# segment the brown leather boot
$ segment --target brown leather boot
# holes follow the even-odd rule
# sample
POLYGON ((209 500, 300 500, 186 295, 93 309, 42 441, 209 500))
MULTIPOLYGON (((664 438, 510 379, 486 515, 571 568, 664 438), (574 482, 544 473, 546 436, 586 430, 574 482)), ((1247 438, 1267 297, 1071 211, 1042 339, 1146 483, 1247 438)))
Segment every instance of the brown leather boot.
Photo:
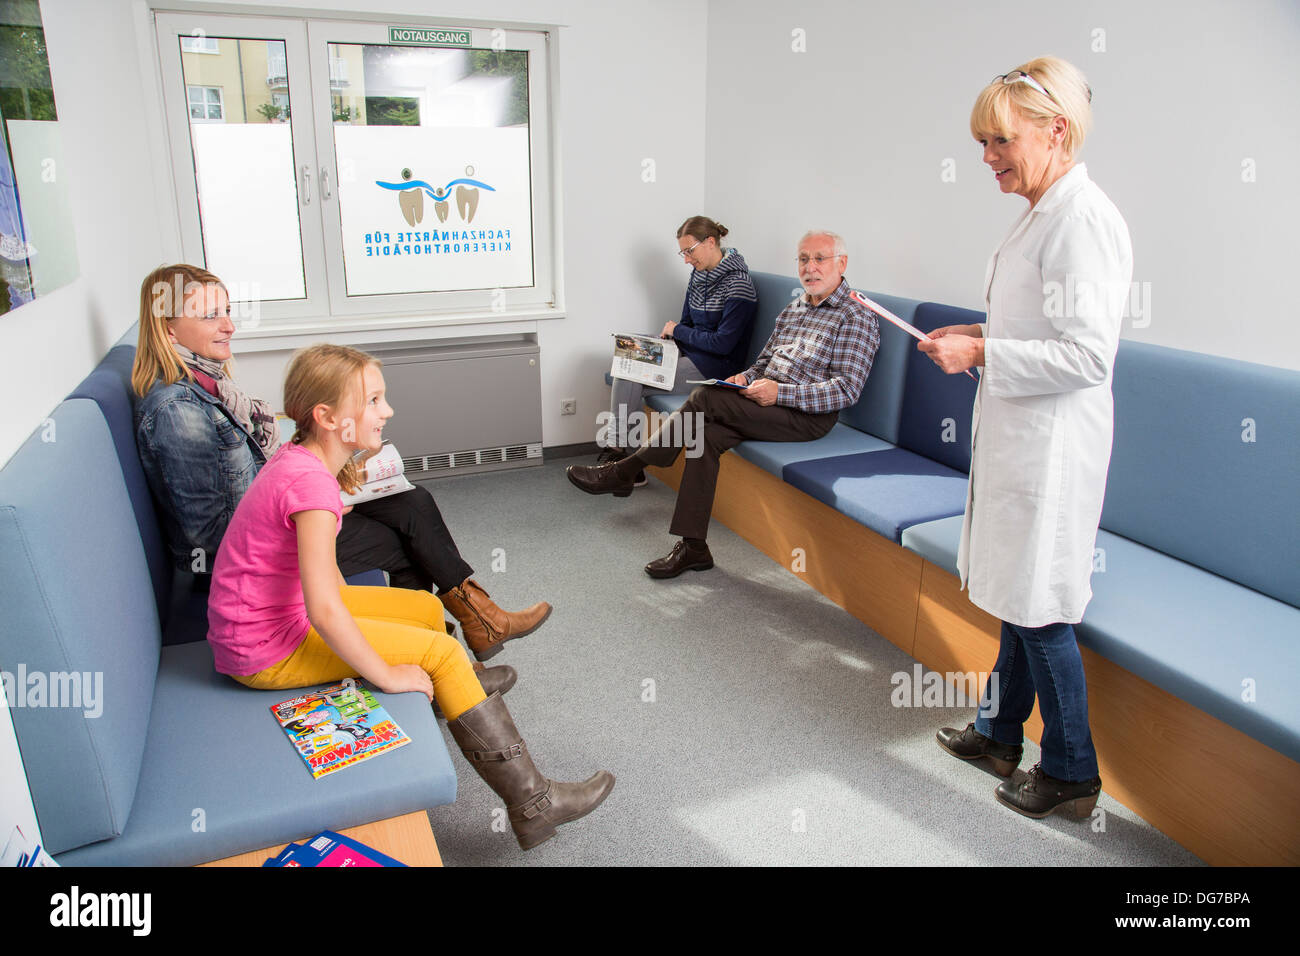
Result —
POLYGON ((582 783, 559 782, 548 779, 538 771, 500 695, 492 695, 447 725, 467 760, 487 785, 505 801, 509 820, 521 849, 528 850, 554 836, 556 827, 584 816, 601 804, 613 789, 615 777, 603 769, 582 783))
MULTIPOLYGON (((472 667, 485 693, 489 695, 495 692, 504 695, 514 686, 518 678, 516 670, 508 665, 501 665, 488 668, 476 661, 471 661, 472 667)), ((435 717, 442 720, 444 715, 435 697, 432 706, 435 717)))
POLYGON ((550 603, 540 602, 519 613, 507 612, 497 606, 482 587, 474 579, 467 579, 462 584, 438 595, 444 606, 459 620, 466 642, 479 661, 484 661, 499 653, 504 643, 531 633, 545 621, 552 611, 550 603))

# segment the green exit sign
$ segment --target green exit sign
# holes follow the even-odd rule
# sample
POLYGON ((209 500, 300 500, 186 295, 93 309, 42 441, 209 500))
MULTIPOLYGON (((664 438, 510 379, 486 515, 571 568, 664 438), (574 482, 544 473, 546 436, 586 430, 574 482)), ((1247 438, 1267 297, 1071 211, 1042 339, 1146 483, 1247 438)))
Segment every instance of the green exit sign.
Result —
POLYGON ((389 27, 389 43, 464 47, 469 48, 471 44, 471 31, 439 28, 389 27))

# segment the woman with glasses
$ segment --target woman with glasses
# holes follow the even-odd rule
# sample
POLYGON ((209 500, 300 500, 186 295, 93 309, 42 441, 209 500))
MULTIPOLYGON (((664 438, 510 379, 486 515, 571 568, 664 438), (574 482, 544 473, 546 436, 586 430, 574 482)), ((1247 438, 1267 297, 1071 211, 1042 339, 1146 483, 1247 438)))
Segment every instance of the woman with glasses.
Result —
POLYGON ((1090 90, 1080 70, 1057 58, 1044 56, 996 78, 977 96, 969 126, 1001 191, 1027 199, 1028 205, 990 260, 985 287, 987 323, 938 329, 918 347, 950 375, 977 365, 983 369, 974 406, 972 464, 957 566, 972 603, 1002 620, 1000 651, 974 722, 961 731, 944 727, 937 735, 942 748, 965 760, 988 758, 996 772, 1009 778, 1022 758, 1023 727, 1037 697, 1044 726, 1040 761, 1021 782, 1005 781, 996 789, 996 799, 1026 816, 1044 817, 1059 807, 1087 818, 1102 787, 1088 720, 1086 681, 1074 631, 1091 596, 1090 577, 1112 443, 1111 377, 1132 270, 1130 237, 1124 219, 1076 158, 1091 124, 1090 90))
MULTIPOLYGON (((667 392, 686 395, 694 388, 688 380, 723 379, 744 367, 757 307, 757 296, 744 259, 738 251, 721 245, 729 229, 705 216, 694 216, 686 220, 677 230, 678 254, 692 270, 680 319, 666 322, 659 336, 675 341, 680 351, 675 378, 667 392)), ((615 379, 611 391, 611 423, 606 446, 598 461, 602 464, 626 458, 626 446, 640 444, 635 435, 629 439, 629 415, 641 411, 644 389, 642 383, 615 379)), ((644 474, 637 476, 635 485, 645 484, 644 474)))

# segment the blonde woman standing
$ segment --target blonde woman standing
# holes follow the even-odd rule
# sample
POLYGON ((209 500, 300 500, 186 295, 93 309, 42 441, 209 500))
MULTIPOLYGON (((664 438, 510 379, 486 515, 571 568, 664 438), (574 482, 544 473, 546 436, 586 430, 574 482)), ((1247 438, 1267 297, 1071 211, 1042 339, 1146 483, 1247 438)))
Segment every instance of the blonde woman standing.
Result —
POLYGON ((1040 762, 1021 783, 1003 782, 995 792, 1000 802, 1023 814, 1040 818, 1060 807, 1086 818, 1102 787, 1088 720, 1086 681, 1074 631, 1091 596, 1090 575, 1111 450, 1113 417, 1111 376, 1132 269, 1131 243, 1124 219, 1076 158, 1091 124, 1091 91, 1079 69, 1055 57, 1041 57, 996 78, 978 95, 969 125, 1000 190, 1027 200, 1028 206, 990 260, 985 288, 987 323, 938 329, 919 347, 947 373, 983 368, 974 407, 972 465, 957 566, 973 603, 1002 620, 1000 651, 975 721, 962 731, 944 727, 937 736, 941 747, 964 760, 988 758, 1000 775, 1010 776, 1022 757, 1023 726, 1037 697, 1044 725, 1040 762))

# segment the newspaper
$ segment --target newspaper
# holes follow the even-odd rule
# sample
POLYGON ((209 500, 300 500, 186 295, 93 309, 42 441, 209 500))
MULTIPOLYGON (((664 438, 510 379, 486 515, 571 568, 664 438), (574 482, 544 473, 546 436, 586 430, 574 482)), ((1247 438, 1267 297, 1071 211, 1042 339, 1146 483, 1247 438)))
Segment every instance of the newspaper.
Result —
POLYGON ((630 333, 618 333, 614 335, 615 345, 611 374, 614 378, 637 382, 648 386, 669 390, 673 387, 679 355, 678 347, 674 341, 657 337, 630 333))

